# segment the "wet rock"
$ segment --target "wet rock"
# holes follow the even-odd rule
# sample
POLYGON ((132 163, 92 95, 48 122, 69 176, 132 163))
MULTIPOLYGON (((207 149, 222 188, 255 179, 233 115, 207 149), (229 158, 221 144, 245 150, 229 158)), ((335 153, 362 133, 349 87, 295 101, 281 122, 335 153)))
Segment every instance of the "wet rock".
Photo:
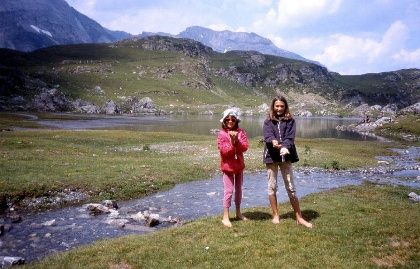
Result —
POLYGON ((152 214, 149 216, 145 218, 147 226, 152 227, 154 227, 160 224, 159 215, 157 214, 152 214))
POLYGON ((130 216, 130 218, 138 222, 141 222, 145 220, 145 216, 141 211, 137 213, 130 216))
POLYGON ((114 218, 114 219, 119 217, 119 213, 118 211, 114 209, 110 209, 110 212, 108 218, 114 218))
POLYGON ((54 218, 53 220, 47 221, 41 224, 41 225, 46 226, 56 226, 56 221, 54 218))
POLYGON ((25 259, 21 257, 16 257, 4 256, 0 256, 0 268, 5 268, 11 266, 19 265, 23 265, 25 263, 25 259))
POLYGON ((89 213, 91 215, 98 215, 106 213, 106 214, 110 213, 110 209, 107 207, 101 204, 96 203, 93 203, 85 205, 86 209, 89 213))
POLYGON ((127 223, 129 223, 129 220, 125 219, 109 219, 105 221, 107 224, 120 228, 124 228, 127 223))
POLYGON ((112 200, 104 200, 103 202, 102 200, 102 205, 103 205, 109 208, 110 209, 118 209, 118 206, 116 201, 112 200))

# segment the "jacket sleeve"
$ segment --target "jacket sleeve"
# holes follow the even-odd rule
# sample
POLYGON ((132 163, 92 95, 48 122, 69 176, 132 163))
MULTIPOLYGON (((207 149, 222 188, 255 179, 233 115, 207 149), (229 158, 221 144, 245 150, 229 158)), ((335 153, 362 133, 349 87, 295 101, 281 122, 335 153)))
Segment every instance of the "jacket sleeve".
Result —
POLYGON ((296 123, 294 119, 291 119, 291 120, 287 122, 285 126, 286 130, 285 129, 284 136, 282 142, 282 146, 287 147, 285 148, 291 149, 292 145, 296 144, 295 143, 296 125, 296 123))
POLYGON ((272 140, 277 140, 277 139, 273 130, 273 125, 271 121, 272 120, 265 120, 264 123, 263 128, 264 142, 268 143, 272 143, 272 140))
POLYGON ((245 131, 241 129, 238 134, 238 142, 236 146, 237 152, 244 152, 248 150, 249 144, 247 136, 245 131))
POLYGON ((232 145, 230 137, 221 131, 220 130, 217 141, 218 147, 218 148, 222 157, 227 157, 236 155, 235 154, 235 147, 232 145))

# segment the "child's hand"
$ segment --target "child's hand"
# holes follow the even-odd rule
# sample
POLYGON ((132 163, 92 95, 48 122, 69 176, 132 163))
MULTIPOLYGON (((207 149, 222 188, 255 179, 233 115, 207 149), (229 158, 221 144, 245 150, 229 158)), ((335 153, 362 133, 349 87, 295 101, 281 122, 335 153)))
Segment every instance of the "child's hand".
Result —
POLYGON ((283 156, 289 154, 289 150, 288 149, 283 147, 282 149, 281 147, 280 154, 281 155, 283 156))
POLYGON ((238 132, 236 131, 229 131, 229 133, 232 143, 236 144, 238 140, 238 132))
POLYGON ((281 144, 279 144, 277 140, 272 140, 273 147, 276 148, 280 149, 281 148, 281 144))

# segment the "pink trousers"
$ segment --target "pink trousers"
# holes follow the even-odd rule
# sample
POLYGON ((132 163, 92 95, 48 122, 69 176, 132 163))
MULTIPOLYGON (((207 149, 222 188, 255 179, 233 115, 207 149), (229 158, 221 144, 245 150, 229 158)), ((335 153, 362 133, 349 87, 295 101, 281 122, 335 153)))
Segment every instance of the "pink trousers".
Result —
POLYGON ((243 174, 242 170, 241 172, 234 174, 236 173, 223 173, 224 195, 223 202, 223 206, 224 208, 228 208, 231 206, 231 202, 233 193, 234 190, 235 192, 235 199, 234 197, 235 204, 238 208, 240 206, 242 198, 243 175, 243 174))

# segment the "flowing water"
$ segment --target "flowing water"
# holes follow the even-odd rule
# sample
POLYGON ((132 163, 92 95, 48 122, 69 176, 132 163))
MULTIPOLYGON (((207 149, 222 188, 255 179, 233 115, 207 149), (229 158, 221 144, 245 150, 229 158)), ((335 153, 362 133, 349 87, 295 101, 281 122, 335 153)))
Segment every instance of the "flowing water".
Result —
MULTIPOLYGON (((124 226, 111 224, 109 215, 90 216, 83 206, 71 207, 24 215, 21 222, 10 225, 6 225, 4 234, 0 237, 0 256, 19 256, 29 261, 36 260, 56 252, 68 250, 81 245, 88 244, 100 239, 116 237, 134 233, 141 234, 150 232, 169 226, 163 223, 152 229, 129 218, 133 214, 146 211, 159 214, 162 218, 175 217, 185 221, 192 220, 221 213, 222 207, 223 186, 220 175, 211 179, 179 184, 167 191, 157 193, 141 199, 119 202, 119 215, 114 217, 114 220, 129 220, 124 226)), ((374 168, 366 170, 329 172, 321 169, 308 168, 295 171, 295 183, 299 197, 343 186, 360 184, 366 181, 387 184, 396 184, 408 186, 418 190, 420 186, 420 168, 418 160, 420 156, 420 147, 413 147, 406 149, 394 149, 401 155, 388 157, 379 157, 380 164, 374 168)), ((133 128, 147 131, 148 124, 154 127, 149 130, 156 131, 157 127, 172 131, 179 131, 173 126, 178 126, 173 119, 144 117, 140 120, 128 117, 117 120, 113 118, 65 120, 42 121, 48 126, 71 129, 108 128, 133 128)), ((265 173, 246 173, 244 180, 243 208, 262 206, 268 206, 267 191, 267 182, 265 173)), ((332 126, 337 124, 338 119, 331 120, 315 120, 310 121, 297 120, 303 130, 298 136, 305 137, 310 133, 310 137, 324 136, 331 137, 337 137, 335 130, 332 126), (318 128, 321 124, 324 128, 318 128)), ((262 119, 243 121, 243 126, 251 136, 260 136, 262 119)), ((183 125, 191 122, 191 130, 197 130, 196 125, 204 120, 197 119, 176 119, 183 125)), ((287 201, 286 193, 280 185, 278 196, 279 202, 287 201)), ((200 126, 207 135, 209 128, 218 128, 213 119, 211 124, 200 126)), ((301 205, 306 208, 316 211, 311 205, 301 205)), ((362 137, 353 137, 353 139, 366 139, 362 137)))

